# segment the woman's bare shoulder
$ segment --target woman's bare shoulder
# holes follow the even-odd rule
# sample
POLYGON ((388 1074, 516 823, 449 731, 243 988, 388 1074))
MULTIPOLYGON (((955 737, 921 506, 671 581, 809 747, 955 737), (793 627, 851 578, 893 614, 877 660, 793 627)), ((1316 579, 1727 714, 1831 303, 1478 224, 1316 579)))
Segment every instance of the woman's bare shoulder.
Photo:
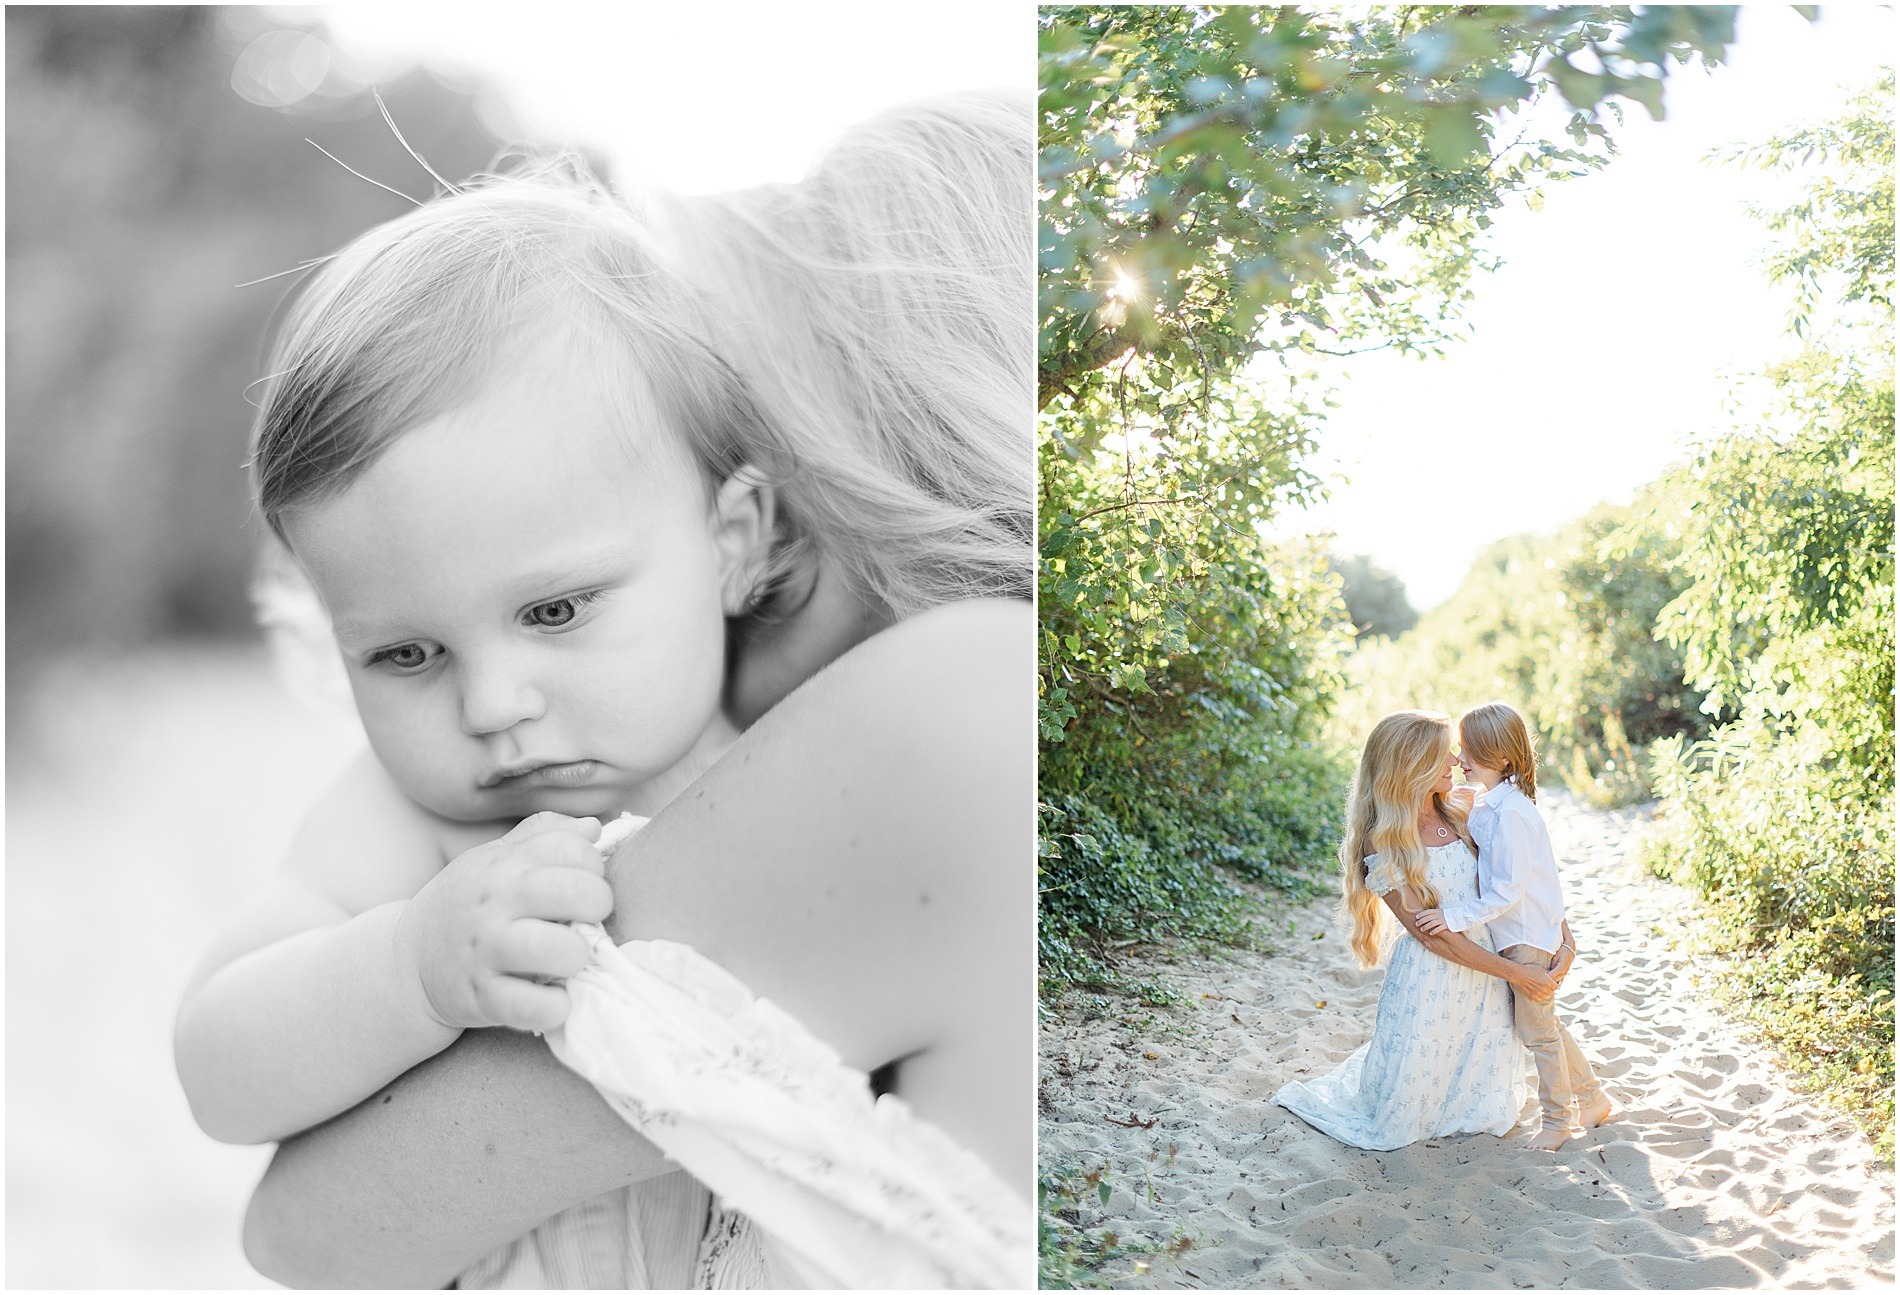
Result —
POLYGON ((908 617, 867 641, 867 645, 883 639, 892 644, 913 640, 941 642, 950 641, 972 643, 980 641, 1006 642, 1023 633, 1033 634, 1035 624, 1034 607, 1028 601, 1012 598, 985 598, 946 603, 908 617))
POLYGON ((1036 621, 1032 604, 1016 599, 982 599, 945 604, 910 616, 857 644, 791 694, 789 701, 810 690, 827 692, 846 683, 879 687, 902 685, 905 692, 923 701, 988 677, 1001 678, 1027 661, 1033 671, 1036 621), (919 686, 934 682, 938 688, 919 686))
POLYGON ((943 770, 985 760, 1033 763, 1034 730, 1035 624, 1033 606, 1020 600, 990 599, 949 604, 914 615, 866 639, 802 684, 749 729, 729 760, 755 758, 790 748, 865 772, 896 795, 909 788, 939 804, 946 792, 936 781, 943 770))
POLYGON ((799 722, 806 705, 823 712, 823 726, 840 736, 849 751, 832 751, 894 796, 914 801, 925 818, 1005 812, 1033 804, 1035 621, 1032 605, 1022 601, 994 599, 950 604, 913 616, 864 642, 787 699, 778 718, 799 722))
MULTIPOLYGON (((747 896, 766 897, 779 926, 787 903, 821 918, 829 910, 886 902, 926 877, 933 904, 954 891, 990 898, 1005 873, 1008 889, 1031 872, 1034 794, 1034 614, 1026 602, 995 600, 954 604, 918 614, 864 641, 800 687, 749 728, 726 756, 657 818, 619 857, 649 861, 610 869, 623 895, 627 934, 682 939, 706 952, 725 948, 746 962, 757 945, 733 948, 728 938, 747 896)), ((914 898, 878 925, 884 930, 940 917, 914 898)))

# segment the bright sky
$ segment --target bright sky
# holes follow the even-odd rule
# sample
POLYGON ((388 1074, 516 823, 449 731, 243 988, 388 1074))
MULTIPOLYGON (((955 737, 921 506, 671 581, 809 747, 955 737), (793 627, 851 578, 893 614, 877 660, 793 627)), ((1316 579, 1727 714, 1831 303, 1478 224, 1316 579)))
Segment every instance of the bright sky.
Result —
POLYGON ((1034 9, 1029 0, 961 0, 953 5, 828 0, 822 4, 738 2, 709 5, 670 2, 613 4, 427 3, 323 6, 322 14, 338 43, 478 76, 498 86, 517 120, 533 137, 590 144, 614 158, 621 173, 683 192, 708 192, 798 178, 835 135, 885 107, 954 90, 1012 86, 1032 95, 1036 83, 1034 9))
POLYGON ((1339 552, 1363 552, 1402 577, 1421 610, 1451 595, 1481 548, 1508 533, 1550 531, 1604 499, 1621 501, 1683 454, 1686 436, 1724 428, 1725 373, 1747 373, 1781 351, 1784 308, 1758 268, 1763 235, 1742 209, 1745 199, 1770 193, 1762 173, 1702 164, 1713 146, 1756 140, 1835 112, 1843 85, 1858 88, 1894 55, 1893 10, 1829 5, 1813 27, 1784 5, 1744 6, 1730 63, 1708 74, 1677 71, 1669 79, 1664 123, 1633 107, 1616 137, 1622 154, 1603 171, 1549 188, 1543 212, 1511 209, 1499 214, 1493 245, 1507 265, 1481 284, 1467 317, 1475 333, 1441 360, 1412 361, 1382 353, 1353 359, 1323 439, 1321 470, 1344 475, 1329 502, 1277 529, 1332 529, 1339 552))

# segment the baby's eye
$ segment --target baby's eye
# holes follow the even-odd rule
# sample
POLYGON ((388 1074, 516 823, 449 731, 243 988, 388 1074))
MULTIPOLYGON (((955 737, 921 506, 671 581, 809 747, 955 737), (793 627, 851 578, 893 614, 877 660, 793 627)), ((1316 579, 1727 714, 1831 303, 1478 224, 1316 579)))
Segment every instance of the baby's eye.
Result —
POLYGON ((562 628, 571 624, 580 614, 582 608, 600 598, 599 592, 593 592, 568 596, 533 606, 524 613, 525 622, 534 626, 546 628, 562 628))
POLYGON ((440 650, 431 651, 428 646, 420 643, 406 643, 393 647, 379 650, 371 654, 368 665, 386 664, 403 671, 413 671, 427 664, 440 650))

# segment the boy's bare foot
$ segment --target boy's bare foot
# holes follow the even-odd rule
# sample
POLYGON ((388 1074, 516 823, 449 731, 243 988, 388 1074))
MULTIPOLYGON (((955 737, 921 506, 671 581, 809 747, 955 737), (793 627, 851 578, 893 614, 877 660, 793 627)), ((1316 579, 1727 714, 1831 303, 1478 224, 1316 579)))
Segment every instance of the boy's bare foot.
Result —
POLYGON ((1584 1129, 1591 1129, 1610 1122, 1616 1118, 1617 1113, 1607 1095, 1601 1095, 1597 1105, 1579 1108, 1579 1119, 1584 1129))
POLYGON ((1535 1135, 1528 1140, 1526 1145, 1533 1149, 1549 1151, 1559 1150, 1573 1135, 1568 1129, 1546 1125, 1535 1135))

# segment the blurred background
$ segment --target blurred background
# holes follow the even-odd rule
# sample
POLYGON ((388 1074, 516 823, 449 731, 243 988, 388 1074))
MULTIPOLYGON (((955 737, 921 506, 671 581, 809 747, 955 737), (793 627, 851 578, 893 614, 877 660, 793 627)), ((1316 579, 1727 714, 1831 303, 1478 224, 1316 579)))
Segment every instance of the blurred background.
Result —
POLYGON ((305 806, 362 741, 352 718, 298 703, 279 682, 252 624, 246 591, 261 535, 242 467, 267 332, 299 265, 410 206, 313 148, 390 187, 426 199, 433 184, 377 113, 374 87, 413 148, 450 180, 484 168, 505 146, 580 144, 617 180, 700 192, 797 177, 836 131, 893 103, 958 88, 1034 85, 1032 9, 993 0, 942 13, 878 5, 722 6, 716 40, 681 7, 369 6, 362 7, 7 7, 7 1285, 29 1287, 239 1287, 263 1284, 238 1249, 240 1211, 269 1150, 216 1145, 193 1125, 171 1069, 170 1024, 179 991, 214 934, 280 854, 305 806))

